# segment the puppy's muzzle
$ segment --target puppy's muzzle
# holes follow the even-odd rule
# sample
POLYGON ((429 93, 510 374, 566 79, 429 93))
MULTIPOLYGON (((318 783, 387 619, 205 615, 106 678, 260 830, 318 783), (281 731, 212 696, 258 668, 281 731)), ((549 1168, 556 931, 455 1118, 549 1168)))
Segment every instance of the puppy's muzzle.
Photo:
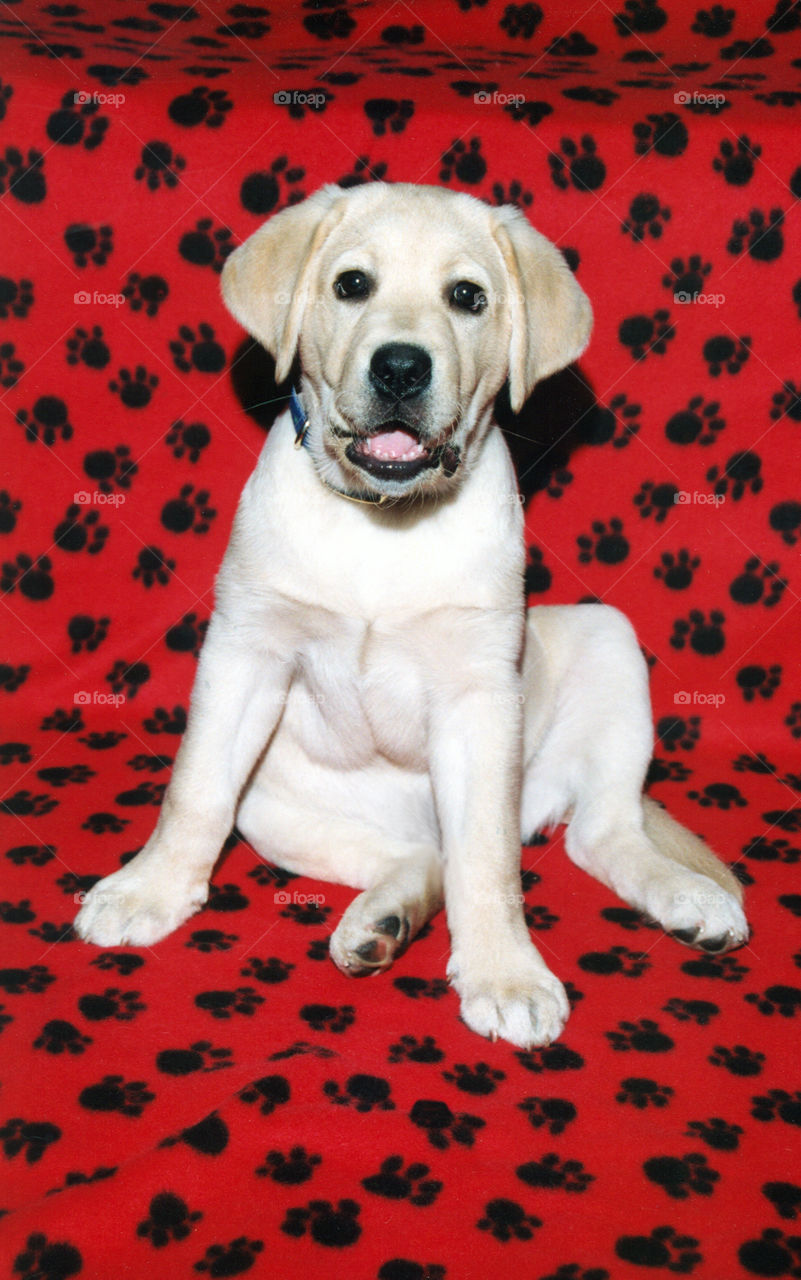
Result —
POLYGON ((398 402, 409 399, 423 393, 431 383, 432 369, 431 356, 422 348, 413 344, 399 343, 387 343, 378 348, 372 356, 369 369, 369 379, 372 387, 381 399, 398 402))

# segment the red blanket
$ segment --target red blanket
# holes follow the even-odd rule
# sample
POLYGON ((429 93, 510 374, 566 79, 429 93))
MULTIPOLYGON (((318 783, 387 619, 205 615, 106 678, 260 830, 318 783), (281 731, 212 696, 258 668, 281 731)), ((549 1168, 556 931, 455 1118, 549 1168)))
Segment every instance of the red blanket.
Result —
POLYGON ((801 164, 799 0, 701 9, 646 0, 584 5, 309 0, 296 6, 13 3, 0 11, 0 332, 3 742, 2 1037, 3 1274, 19 1280, 328 1275, 385 1280, 462 1280, 512 1272, 533 1280, 618 1280, 679 1272, 712 1280, 801 1274, 801 1076, 798 1061, 801 812, 798 541, 801 536, 801 164), (329 180, 346 185, 378 179, 429 182, 516 204, 562 248, 596 307, 595 337, 581 365, 539 390, 518 423, 506 417, 528 502, 529 590, 535 603, 604 599, 631 615, 650 661, 657 736, 652 791, 736 867, 746 886, 752 943, 724 958, 697 956, 655 931, 566 861, 559 836, 522 850, 528 920, 549 963, 568 984, 575 1009, 563 1041, 526 1054, 469 1034, 444 979, 448 937, 443 917, 377 982, 347 981, 327 959, 327 940, 351 892, 281 874, 234 836, 206 910, 153 950, 102 952, 78 942, 69 928, 84 891, 146 841, 170 773, 233 510, 277 406, 268 363, 250 348, 218 298, 224 256, 268 216, 329 180))

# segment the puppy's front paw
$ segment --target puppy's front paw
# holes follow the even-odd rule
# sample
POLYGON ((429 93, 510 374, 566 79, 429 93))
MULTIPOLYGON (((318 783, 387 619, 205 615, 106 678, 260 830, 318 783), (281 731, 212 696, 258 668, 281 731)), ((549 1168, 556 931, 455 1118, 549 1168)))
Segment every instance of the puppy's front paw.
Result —
POLYGON ((208 883, 202 880, 191 885, 180 883, 175 876, 146 863, 140 869, 137 859, 129 865, 101 880, 87 893, 74 925, 75 931, 83 940, 105 947, 122 945, 150 946, 173 931, 203 905, 208 895, 208 883))
POLYGON ((547 1045, 559 1038, 569 1015, 570 1008, 564 986, 545 966, 536 954, 532 959, 525 958, 499 972, 477 972, 476 966, 464 967, 452 956, 447 975, 461 998, 461 1015, 464 1022, 477 1033, 494 1041, 500 1038, 524 1049, 547 1045))

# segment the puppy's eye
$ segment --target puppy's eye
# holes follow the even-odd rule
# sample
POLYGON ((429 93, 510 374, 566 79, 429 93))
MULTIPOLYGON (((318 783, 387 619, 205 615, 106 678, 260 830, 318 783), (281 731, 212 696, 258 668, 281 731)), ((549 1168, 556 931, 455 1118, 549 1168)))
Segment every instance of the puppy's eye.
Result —
POLYGON ((363 272, 358 270, 347 270, 339 275, 334 284, 334 292, 339 299, 359 299, 367 297, 371 288, 370 278, 363 272))
POLYGON ((468 281, 460 281, 453 287, 450 297, 451 304, 461 310, 472 312, 478 314, 486 308, 488 300, 484 291, 479 285, 468 281))

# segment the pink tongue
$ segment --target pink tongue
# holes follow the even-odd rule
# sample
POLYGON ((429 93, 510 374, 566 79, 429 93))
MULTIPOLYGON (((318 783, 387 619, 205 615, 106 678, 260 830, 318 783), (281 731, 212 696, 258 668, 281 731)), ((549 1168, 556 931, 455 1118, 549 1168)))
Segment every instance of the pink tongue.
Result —
POLYGON ((415 436, 408 432, 401 430, 381 432, 364 440, 364 450, 372 456, 396 459, 410 453, 414 456, 420 456, 424 451, 415 436))

